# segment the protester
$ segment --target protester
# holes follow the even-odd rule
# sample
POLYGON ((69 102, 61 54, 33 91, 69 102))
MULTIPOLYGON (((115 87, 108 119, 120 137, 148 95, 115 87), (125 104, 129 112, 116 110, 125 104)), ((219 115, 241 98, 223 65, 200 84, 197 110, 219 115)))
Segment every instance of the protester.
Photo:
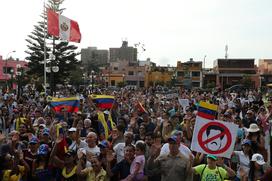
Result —
POLYGON ((213 155, 207 155, 207 164, 202 164, 197 166, 193 168, 193 172, 198 175, 200 175, 200 177, 202 181, 211 180, 218 180, 223 181, 228 178, 231 178, 235 176, 235 172, 224 164, 222 166, 222 161, 220 165, 221 166, 217 166, 218 157, 217 157, 213 155))
POLYGON ((169 153, 163 154, 156 158, 154 157, 155 155, 151 156, 151 157, 148 163, 150 165, 146 168, 152 168, 154 169, 150 171, 156 172, 161 174, 161 180, 163 181, 178 180, 190 180, 191 164, 191 163, 188 158, 187 158, 182 154, 180 153, 178 140, 177 136, 173 135, 168 139, 169 149, 169 153), (151 167, 150 164, 154 164, 151 167))
POLYGON ((260 180, 261 176, 263 176, 265 172, 263 165, 265 164, 265 162, 263 156, 260 154, 257 153, 253 155, 252 156, 250 164, 250 168, 248 178, 249 181, 253 181, 260 180))
MULTIPOLYGON (((122 88, 118 91, 96 88, 93 92, 100 93, 102 98, 108 95, 113 97, 108 104, 99 105, 105 100, 96 102, 89 96, 90 90, 79 91, 62 87, 55 96, 49 98, 35 90, 26 89, 21 96, 16 98, 15 94, 6 92, 0 96, 0 180, 8 180, 13 179, 22 181, 37 180, 61 181, 66 180, 109 180, 113 181, 122 180, 147 180, 151 181, 170 180, 185 180, 190 181, 199 179, 203 180, 207 179, 220 180, 227 179, 240 181, 255 180, 270 180, 271 170, 266 168, 271 162, 270 154, 271 113, 272 101, 269 97, 262 100, 262 95, 254 90, 235 93, 221 90, 216 90, 212 92, 205 92, 201 90, 171 89, 167 92, 162 92, 160 86, 147 89, 129 90, 122 88), (213 118, 209 122, 217 120, 225 124, 238 125, 237 137, 230 140, 234 145, 234 149, 230 148, 229 154, 210 155, 194 148, 196 144, 193 140, 195 128, 199 125, 200 113, 199 107, 203 102, 208 104, 213 103, 216 108, 205 113, 212 113, 213 118), (70 104, 54 107, 51 101, 58 97, 66 98, 79 96, 79 107, 73 110, 70 104), (179 99, 183 99, 186 104, 181 103, 179 99), (110 109, 102 107, 112 105, 110 109)), ((228 138, 221 129, 213 127, 207 127, 203 135, 203 139, 211 139, 218 133, 222 135, 206 145, 208 150, 222 149, 228 138)))

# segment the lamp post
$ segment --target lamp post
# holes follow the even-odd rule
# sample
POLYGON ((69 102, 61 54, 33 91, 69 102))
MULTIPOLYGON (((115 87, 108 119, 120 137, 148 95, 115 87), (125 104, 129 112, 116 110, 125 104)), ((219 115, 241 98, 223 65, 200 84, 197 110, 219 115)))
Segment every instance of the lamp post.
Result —
POLYGON ((12 69, 10 70, 11 74, 11 89, 13 89, 13 78, 14 70, 12 69))
POLYGON ((50 74, 50 83, 49 81, 50 85, 50 94, 53 95, 53 73, 52 68, 53 64, 52 63, 55 59, 56 58, 53 52, 52 55, 51 53, 49 57, 50 61, 50 65, 49 70, 47 68, 47 72, 51 73, 50 74))
POLYGON ((91 72, 91 79, 92 83, 91 81, 92 85, 92 90, 91 88, 93 94, 94 82, 94 73, 95 73, 93 69, 91 72))
POLYGON ((16 66, 17 70, 16 71, 16 76, 18 81, 17 90, 17 94, 19 98, 21 94, 21 85, 22 71, 23 71, 20 64, 17 64, 16 66))
POLYGON ((7 91, 8 89, 8 71, 7 62, 9 58, 9 56, 8 58, 9 54, 17 52, 14 50, 12 51, 11 51, 7 54, 5 64, 5 72, 6 86, 7 91))
MULTIPOLYGON (((59 71, 59 67, 57 66, 52 66, 52 74, 57 73, 59 71)), ((52 84, 53 84, 52 88, 54 89, 52 89, 54 94, 55 90, 55 86, 54 75, 53 76, 53 80, 52 84)), ((53 94, 52 93, 52 95, 53 95, 53 94)))
POLYGON ((125 87, 125 74, 122 75, 123 79, 123 87, 125 87))

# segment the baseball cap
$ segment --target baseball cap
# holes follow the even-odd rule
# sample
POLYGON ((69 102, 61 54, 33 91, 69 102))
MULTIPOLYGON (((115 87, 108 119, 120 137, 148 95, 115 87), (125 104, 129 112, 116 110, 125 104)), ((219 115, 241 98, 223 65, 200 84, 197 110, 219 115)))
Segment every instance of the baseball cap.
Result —
POLYGON ((49 135, 49 129, 47 128, 45 128, 42 133, 44 135, 49 135))
POLYGON ((41 124, 40 123, 39 128, 42 127, 42 128, 46 128, 46 125, 45 124, 41 124))
POLYGON ((224 117, 231 117, 231 114, 229 112, 225 112, 224 115, 224 117))
POLYGON ((30 144, 35 144, 39 143, 39 141, 37 137, 32 137, 29 143, 30 144))
POLYGON ((105 110, 104 113, 105 114, 109 115, 111 113, 107 110, 105 110))
POLYGON ((176 143, 177 141, 177 136, 176 135, 172 135, 169 139, 168 137, 168 142, 171 143, 176 143))
POLYGON ((244 141, 243 139, 242 145, 246 145, 246 144, 251 146, 252 142, 251 144, 251 140, 245 139, 244 141))
POLYGON ((184 132, 177 130, 173 130, 171 133, 172 136, 176 136, 181 135, 182 137, 183 133, 184 132))
POLYGON ((46 144, 42 144, 41 146, 40 144, 37 154, 40 155, 47 155, 49 150, 49 146, 46 144))
POLYGON ((68 131, 71 132, 76 132, 77 129, 75 127, 71 127, 68 131))
POLYGON ((211 155, 209 154, 208 153, 207 158, 210 158, 216 161, 218 158, 217 156, 211 155))
POLYGON ((254 154, 253 153, 251 161, 255 161, 260 165, 264 165, 265 163, 264 159, 262 155, 258 153, 254 154))
POLYGON ((251 110, 249 110, 245 113, 248 114, 253 114, 255 113, 251 110))
POLYGON ((103 148, 107 148, 109 146, 107 141, 105 140, 101 141, 98 145, 98 147, 103 148))

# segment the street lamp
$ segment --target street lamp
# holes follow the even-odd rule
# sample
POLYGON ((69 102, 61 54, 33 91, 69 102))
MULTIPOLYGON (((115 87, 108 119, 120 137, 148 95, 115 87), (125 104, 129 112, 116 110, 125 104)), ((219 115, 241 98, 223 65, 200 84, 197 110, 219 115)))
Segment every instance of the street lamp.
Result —
POLYGON ((52 55, 51 53, 49 57, 50 61, 50 65, 49 69, 50 69, 49 71, 47 67, 46 70, 48 72, 50 72, 50 90, 52 96, 54 91, 53 84, 53 77, 54 79, 53 75, 54 77, 53 73, 54 71, 53 70, 53 66, 52 62, 56 59, 56 57, 53 52, 52 55))
POLYGON ((11 74, 11 89, 13 89, 13 76, 14 70, 12 69, 10 70, 11 74))
POLYGON ((21 83, 22 73, 22 69, 20 64, 17 64, 16 66, 17 70, 16 71, 16 76, 18 81, 17 90, 17 94, 19 98, 21 94, 21 83))
POLYGON ((91 77, 92 83, 91 81, 92 85, 92 92, 93 94, 94 82, 94 73, 95 73, 93 69, 91 72, 91 77))
POLYGON ((125 74, 122 75, 123 79, 123 86, 125 86, 125 74))
POLYGON ((8 89, 8 71, 7 62, 9 58, 9 56, 8 58, 9 54, 17 52, 14 50, 12 51, 11 51, 7 54, 5 64, 5 71, 6 85, 6 89, 8 89))

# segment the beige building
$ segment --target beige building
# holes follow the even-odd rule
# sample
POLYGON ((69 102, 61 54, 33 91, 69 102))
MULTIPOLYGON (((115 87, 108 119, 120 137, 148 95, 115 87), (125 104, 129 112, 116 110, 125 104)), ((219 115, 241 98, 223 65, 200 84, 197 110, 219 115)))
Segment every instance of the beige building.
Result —
POLYGON ((261 59, 260 58, 259 63, 258 71, 260 75, 261 85, 263 86, 269 83, 272 83, 272 59, 261 59))
POLYGON ((184 88, 190 89, 196 87, 202 87, 202 62, 200 61, 194 61, 193 59, 189 59, 191 60, 183 63, 179 61, 177 63, 176 73, 175 84, 176 86, 180 86, 184 88))
POLYGON ((151 70, 146 72, 145 81, 145 87, 160 85, 162 85, 169 86, 173 84, 173 78, 174 72, 176 68, 174 67, 152 67, 151 70))

